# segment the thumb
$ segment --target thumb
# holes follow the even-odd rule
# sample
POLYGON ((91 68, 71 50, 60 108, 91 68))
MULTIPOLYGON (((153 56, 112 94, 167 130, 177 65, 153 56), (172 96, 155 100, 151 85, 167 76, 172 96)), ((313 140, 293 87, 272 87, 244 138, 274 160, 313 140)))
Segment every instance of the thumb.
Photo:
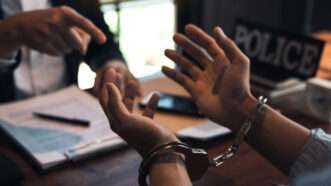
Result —
POLYGON ((149 100, 147 104, 145 110, 144 108, 143 116, 148 117, 152 119, 154 118, 155 111, 157 110, 157 105, 159 101, 160 97, 159 93, 153 93, 152 97, 149 100))
POLYGON ((108 108, 110 113, 114 118, 115 119, 121 122, 127 119, 129 115, 129 112, 126 107, 122 101, 122 97, 119 90, 113 83, 110 83, 105 86, 107 86, 108 96, 109 97, 108 102, 108 108))

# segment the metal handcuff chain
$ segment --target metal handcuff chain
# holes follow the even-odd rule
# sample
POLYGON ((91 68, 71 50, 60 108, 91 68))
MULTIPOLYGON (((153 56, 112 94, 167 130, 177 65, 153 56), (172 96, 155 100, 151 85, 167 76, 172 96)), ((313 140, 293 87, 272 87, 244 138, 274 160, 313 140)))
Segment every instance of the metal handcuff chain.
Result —
POLYGON ((255 111, 255 114, 251 117, 247 119, 239 130, 236 136, 233 144, 229 147, 225 153, 219 155, 212 159, 208 156, 208 152, 203 149, 193 148, 186 144, 185 143, 175 142, 159 146, 148 153, 141 163, 139 170, 139 186, 147 186, 146 178, 148 174, 150 165, 157 157, 160 153, 171 152, 176 152, 181 153, 185 156, 185 160, 183 160, 191 180, 197 180, 201 178, 210 166, 213 167, 218 167, 222 165, 226 161, 234 157, 238 151, 240 145, 244 140, 245 137, 248 133, 251 128, 253 123, 255 123, 258 114, 262 111, 263 107, 267 102, 267 98, 261 96, 258 100, 258 104, 255 111))
POLYGON ((257 120, 256 119, 257 114, 261 112, 263 108, 263 106, 267 103, 268 99, 262 96, 261 95, 258 99, 258 104, 253 118, 251 118, 247 119, 236 135, 234 142, 227 150, 226 152, 214 158, 210 161, 210 165, 214 167, 218 167, 220 166, 226 161, 234 157, 236 154, 238 150, 240 145, 244 140, 245 136, 247 135, 251 128, 253 123, 257 120))

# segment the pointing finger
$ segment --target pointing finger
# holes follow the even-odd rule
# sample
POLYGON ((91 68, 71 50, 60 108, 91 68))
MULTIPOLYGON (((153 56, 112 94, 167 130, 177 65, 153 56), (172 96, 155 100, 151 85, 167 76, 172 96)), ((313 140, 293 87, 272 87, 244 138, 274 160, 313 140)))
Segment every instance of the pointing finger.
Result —
POLYGON ((61 7, 62 11, 65 13, 65 17, 68 24, 72 26, 76 26, 78 27, 87 33, 91 35, 92 38, 100 44, 102 44, 106 42, 106 37, 104 33, 96 26, 89 20, 81 15, 79 13, 72 9, 67 7, 61 7))

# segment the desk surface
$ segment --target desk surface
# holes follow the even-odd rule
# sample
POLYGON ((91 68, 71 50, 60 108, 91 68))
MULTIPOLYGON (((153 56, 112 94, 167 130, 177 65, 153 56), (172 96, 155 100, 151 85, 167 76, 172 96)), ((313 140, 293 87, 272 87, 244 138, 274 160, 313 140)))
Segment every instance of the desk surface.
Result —
MULTIPOLYGON (((8 156, 15 160, 22 168, 26 178, 23 185, 28 186, 88 186, 104 186, 108 185, 117 186, 132 186, 137 185, 138 168, 141 158, 132 149, 126 148, 101 156, 62 168, 58 170, 42 175, 38 174, 23 157, 10 141, 1 134, 0 141, 0 153, 8 156)), ((248 145, 244 144, 240 149, 238 156, 227 162, 222 167, 215 169, 210 169, 204 177, 193 185, 214 186, 223 186, 270 185, 273 183, 286 183, 287 179, 280 171, 275 168, 267 161, 259 155, 248 145)), ((156 121, 170 130, 174 132, 180 129, 185 128, 204 121, 203 119, 195 119, 190 117, 169 115, 165 113, 158 113, 156 116, 156 121)), ((144 80, 143 87, 145 93, 155 90, 173 93, 185 94, 185 91, 169 80, 162 78, 144 80)), ((224 151, 232 141, 231 137, 210 143, 204 146, 209 151, 211 155, 215 155, 220 152, 224 151)), ((330 127, 320 122, 304 116, 292 113, 291 117, 299 122, 311 127, 322 127, 328 131, 330 127), (308 125, 314 123, 314 126, 308 125)), ((135 112, 140 112, 137 108, 135 112)))

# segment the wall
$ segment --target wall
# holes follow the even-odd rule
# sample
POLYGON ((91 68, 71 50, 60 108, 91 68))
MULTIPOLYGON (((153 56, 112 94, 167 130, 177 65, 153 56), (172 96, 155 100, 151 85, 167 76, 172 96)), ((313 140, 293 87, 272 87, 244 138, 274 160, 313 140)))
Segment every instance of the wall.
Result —
POLYGON ((215 25, 220 25, 224 28, 227 33, 231 33, 237 17, 239 17, 280 28, 294 32, 302 32, 303 30, 304 20, 303 13, 305 9, 304 8, 303 0, 235 0, 205 0, 204 14, 204 18, 205 28, 210 31, 215 25), (302 3, 297 3, 299 1, 302 3))
MULTIPOLYGON (((215 25, 221 25, 229 35, 231 33, 237 17, 241 17, 250 20, 276 27, 293 32, 305 34, 310 34, 311 31, 315 31, 323 29, 331 29, 331 0, 178 0, 180 5, 180 10, 185 10, 185 18, 179 21, 180 27, 178 28, 182 28, 183 23, 195 23, 201 25, 210 32, 215 25), (310 11, 306 7, 313 7, 311 20, 305 13, 310 11)), ((178 11, 183 13, 184 11, 178 11)))

